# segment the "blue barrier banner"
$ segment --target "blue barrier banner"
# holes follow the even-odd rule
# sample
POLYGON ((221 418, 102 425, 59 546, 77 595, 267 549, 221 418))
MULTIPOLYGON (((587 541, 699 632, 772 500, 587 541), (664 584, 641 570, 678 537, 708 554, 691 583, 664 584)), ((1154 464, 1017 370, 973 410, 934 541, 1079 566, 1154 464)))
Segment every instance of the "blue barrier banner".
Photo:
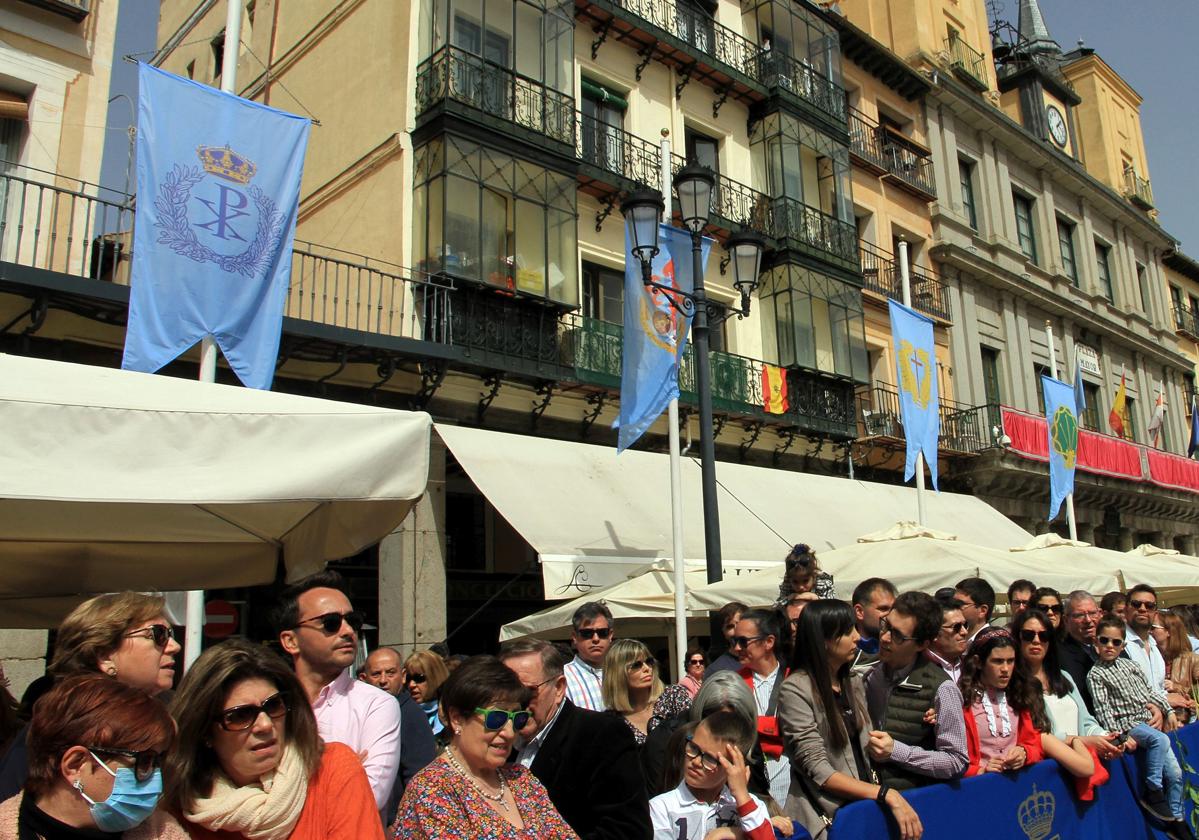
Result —
MULTIPOLYGON (((1167 835, 1147 821, 1135 798, 1142 785, 1137 753, 1107 764, 1112 780, 1096 789, 1094 801, 1082 803, 1075 797, 1073 779, 1049 759, 1015 774, 992 774, 909 791, 904 795, 922 820, 925 840, 1066 840, 1166 840, 1167 835)), ((864 801, 839 808, 827 840, 857 840, 861 838, 900 837, 894 820, 874 802, 864 801)), ((1186 785, 1184 804, 1192 831, 1199 827, 1199 723, 1183 727, 1172 740, 1183 768, 1186 785)))

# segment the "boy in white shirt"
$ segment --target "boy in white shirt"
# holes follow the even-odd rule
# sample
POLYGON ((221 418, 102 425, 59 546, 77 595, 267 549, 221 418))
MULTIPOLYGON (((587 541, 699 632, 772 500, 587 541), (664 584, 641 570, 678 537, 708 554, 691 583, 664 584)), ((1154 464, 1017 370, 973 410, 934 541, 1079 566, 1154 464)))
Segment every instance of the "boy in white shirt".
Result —
POLYGON ((747 791, 749 772, 743 756, 754 740, 754 728, 736 713, 723 711, 707 716, 687 738, 684 747, 683 780, 676 789, 655 797, 649 802, 655 840, 774 840, 774 832, 765 804, 747 791))

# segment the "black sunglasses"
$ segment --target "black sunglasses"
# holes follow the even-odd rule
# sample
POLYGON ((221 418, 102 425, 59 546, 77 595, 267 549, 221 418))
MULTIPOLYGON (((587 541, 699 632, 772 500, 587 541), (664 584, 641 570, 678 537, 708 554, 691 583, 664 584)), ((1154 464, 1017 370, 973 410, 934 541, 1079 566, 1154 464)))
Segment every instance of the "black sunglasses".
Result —
POLYGON ((627 664, 626 669, 630 672, 641 670, 643 666, 647 666, 653 668, 657 661, 652 657, 646 657, 646 658, 633 661, 627 664))
POLYGON ((355 610, 344 613, 332 612, 299 621, 297 626, 316 622, 320 622, 320 628, 325 635, 334 635, 340 630, 343 620, 356 633, 360 631, 364 623, 363 615, 355 610))
POLYGON ((1031 629, 1020 629, 1020 637, 1023 642, 1044 642, 1048 641, 1051 635, 1050 631, 1046 630, 1039 631, 1031 629))
MULTIPOLYGON (((953 636, 968 628, 968 623, 963 621, 960 621, 941 625, 942 630, 949 631, 953 636)), ((894 630, 890 631, 894 634, 894 630)))
POLYGON ((493 732, 501 730, 511 720, 515 731, 522 730, 527 726, 531 718, 531 712, 526 709, 510 710, 491 708, 476 708, 474 713, 482 715, 484 728, 493 732))
POLYGON ((424 684, 427 680, 427 676, 423 674, 410 673, 406 675, 406 683, 424 684))
POLYGON ((260 715, 265 712, 272 719, 283 718, 289 711, 287 700, 282 694, 278 693, 264 700, 261 704, 251 704, 232 707, 222 711, 218 722, 221 727, 227 731, 244 731, 254 725, 260 715))
POLYGON ((585 629, 579 629, 574 632, 582 639, 587 640, 597 637, 602 640, 609 638, 611 632, 611 628, 589 628, 585 629))
POLYGON ((1134 611, 1146 610, 1151 612, 1157 609, 1157 601, 1140 601, 1132 600, 1127 603, 1134 611))
POLYGON ((767 638, 767 635, 756 635, 751 637, 741 636, 734 636, 729 639, 730 649, 747 648, 749 644, 755 641, 759 641, 767 638))
POLYGON ((1112 638, 1104 636, 1098 636, 1096 641, 1098 646, 1110 647, 1114 647, 1118 648, 1123 646, 1126 641, 1122 638, 1112 638))
POLYGON ((136 630, 131 632, 125 633, 125 637, 138 637, 151 639, 156 647, 164 649, 174 637, 173 629, 169 625, 163 624, 154 624, 147 627, 136 630))
POLYGON ((915 636, 908 636, 893 628, 887 619, 880 620, 880 638, 884 635, 891 634, 893 644, 900 645, 915 641, 915 636))
POLYGON ((1038 604, 1036 608, 1044 612, 1054 614, 1062 614, 1064 610, 1062 605, 1060 604, 1049 605, 1045 604, 1038 604))
POLYGON ((701 657, 702 658, 693 658, 687 661, 687 665, 705 665, 707 664, 705 659, 701 657))
POLYGON ((153 750, 145 750, 137 751, 115 748, 93 746, 87 748, 90 752, 106 755, 119 756, 132 759, 134 763, 133 769, 135 777, 139 782, 145 782, 152 776, 155 770, 161 767, 163 754, 153 750))

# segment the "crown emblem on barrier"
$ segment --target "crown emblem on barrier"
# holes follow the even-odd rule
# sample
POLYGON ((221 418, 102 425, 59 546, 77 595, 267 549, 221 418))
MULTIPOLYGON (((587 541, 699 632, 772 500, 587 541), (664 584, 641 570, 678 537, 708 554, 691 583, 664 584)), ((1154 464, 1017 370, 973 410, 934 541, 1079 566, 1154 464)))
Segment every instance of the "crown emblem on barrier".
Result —
POLYGON ((1038 792, 1034 783, 1032 794, 1021 802, 1017 810, 1017 816, 1021 829, 1030 840, 1044 840, 1052 830, 1055 813, 1055 797, 1050 791, 1038 792))
POLYGON ((244 185, 249 183, 256 174, 256 163, 227 147, 199 146, 197 150, 197 156, 206 171, 221 178, 244 185))

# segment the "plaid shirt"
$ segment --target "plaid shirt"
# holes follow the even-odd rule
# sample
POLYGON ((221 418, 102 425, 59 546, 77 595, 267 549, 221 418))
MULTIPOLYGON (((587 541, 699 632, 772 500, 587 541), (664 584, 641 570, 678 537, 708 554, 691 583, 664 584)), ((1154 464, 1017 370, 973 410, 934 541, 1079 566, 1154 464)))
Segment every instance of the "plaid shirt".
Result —
POLYGON ((1158 706, 1164 715, 1172 711, 1164 692, 1159 688, 1150 687, 1141 668, 1128 658, 1118 658, 1111 662, 1097 661, 1088 673, 1087 682, 1093 697, 1095 716, 1107 731, 1123 733, 1137 725, 1148 722, 1150 715, 1146 705, 1151 704, 1158 706))
POLYGON ((602 669, 591 666, 577 657, 565 664, 563 671, 567 685, 567 696, 577 707, 602 712, 606 707, 602 697, 602 669))

